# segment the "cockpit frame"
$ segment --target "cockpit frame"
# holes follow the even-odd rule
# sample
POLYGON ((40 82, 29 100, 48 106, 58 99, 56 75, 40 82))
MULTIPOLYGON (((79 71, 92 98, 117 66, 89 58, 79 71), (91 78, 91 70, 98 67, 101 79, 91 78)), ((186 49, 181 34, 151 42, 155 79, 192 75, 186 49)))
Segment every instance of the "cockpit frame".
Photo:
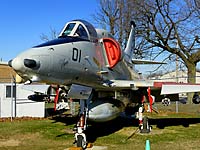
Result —
POLYGON ((97 38, 97 33, 94 27, 88 22, 84 20, 74 20, 72 21, 71 21, 67 23, 66 24, 62 30, 59 35, 59 37, 63 37, 67 36, 83 38, 83 39, 88 40, 92 42, 95 42, 96 41, 98 37, 97 38))

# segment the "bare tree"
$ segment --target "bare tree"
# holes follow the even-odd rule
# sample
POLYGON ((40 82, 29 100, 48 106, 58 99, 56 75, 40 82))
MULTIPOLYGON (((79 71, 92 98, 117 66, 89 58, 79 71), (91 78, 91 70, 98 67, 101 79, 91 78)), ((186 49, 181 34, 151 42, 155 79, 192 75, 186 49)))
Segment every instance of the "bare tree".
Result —
MULTIPOLYGON (((141 36, 147 41, 149 46, 154 47, 154 51, 167 51, 178 56, 184 63, 187 68, 188 72, 188 83, 195 83, 196 69, 196 65, 200 60, 200 45, 198 40, 198 36, 200 33, 200 20, 197 9, 196 10, 195 4, 193 0, 184 0, 180 1, 172 0, 147 0, 143 6, 141 6, 141 11, 143 11, 143 17, 140 17, 140 26, 141 36)), ((192 95, 188 98, 191 99, 192 95)))
MULTIPOLYGON (((96 17, 98 21, 106 23, 103 25, 110 26, 113 35, 118 38, 121 44, 123 44, 123 39, 127 38, 126 32, 129 31, 128 24, 132 19, 136 21, 137 27, 137 40, 136 42, 138 47, 137 52, 142 54, 146 51, 149 54, 155 58, 161 54, 166 53, 166 57, 176 54, 185 65, 188 70, 188 83, 195 83, 196 68, 196 64, 200 61, 200 41, 199 37, 200 33, 200 21, 199 4, 199 0, 182 0, 178 1, 174 0, 141 0, 143 1, 135 0, 124 0, 120 1, 116 0, 100 0, 100 10, 105 10, 98 13, 97 12, 97 16, 101 16, 100 18, 96 17), (108 2, 110 7, 110 5, 115 4, 116 7, 113 7, 113 10, 107 11, 107 6, 108 2), (113 20, 112 24, 104 21, 109 18, 109 20, 113 20), (114 22, 117 25, 113 25, 114 22), (102 19, 104 16, 104 20, 102 19), (119 33, 118 35, 115 33, 119 33), (116 13, 109 13, 114 12, 116 13)), ((191 99, 192 95, 188 98, 191 99)))
POLYGON ((116 20, 118 19, 119 15, 118 3, 117 1, 109 0, 110 1, 106 0, 100 0, 99 3, 99 12, 98 12, 94 15, 93 16, 96 22, 97 22, 102 26, 103 26, 104 29, 108 29, 112 35, 115 35, 116 31, 115 30, 116 20))
POLYGON ((94 13, 93 17, 96 22, 102 27, 105 29, 109 30, 112 35, 117 39, 120 44, 124 47, 128 38, 129 33, 130 29, 130 21, 134 20, 133 18, 136 11, 134 9, 135 1, 140 1, 138 0, 99 0, 99 11, 94 13))
POLYGON ((43 33, 40 35, 40 39, 43 41, 49 41, 57 38, 58 34, 59 33, 55 30, 57 29, 55 29, 51 27, 50 26, 50 30, 49 35, 43 33))

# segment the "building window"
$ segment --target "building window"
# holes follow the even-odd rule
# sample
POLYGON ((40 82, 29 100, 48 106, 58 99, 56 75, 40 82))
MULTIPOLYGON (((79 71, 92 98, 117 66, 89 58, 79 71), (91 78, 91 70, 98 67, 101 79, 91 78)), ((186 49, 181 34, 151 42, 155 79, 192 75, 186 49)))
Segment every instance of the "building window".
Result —
POLYGON ((11 88, 13 87, 13 97, 17 96, 16 95, 16 86, 14 86, 9 85, 7 86, 6 87, 6 98, 11 98, 12 97, 11 94, 11 88))

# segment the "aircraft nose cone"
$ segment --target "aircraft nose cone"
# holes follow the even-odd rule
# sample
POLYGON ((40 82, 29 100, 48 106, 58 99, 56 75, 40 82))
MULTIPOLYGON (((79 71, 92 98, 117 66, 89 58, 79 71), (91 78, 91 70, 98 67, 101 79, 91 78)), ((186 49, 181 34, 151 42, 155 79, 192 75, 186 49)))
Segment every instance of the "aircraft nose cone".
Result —
POLYGON ((11 66, 14 70, 19 71, 23 69, 24 67, 22 66, 24 66, 21 59, 17 57, 13 59, 8 62, 9 66, 11 66))
POLYGON ((27 67, 33 69, 31 68, 35 68, 39 66, 38 65, 36 61, 32 59, 24 59, 24 65, 27 67))

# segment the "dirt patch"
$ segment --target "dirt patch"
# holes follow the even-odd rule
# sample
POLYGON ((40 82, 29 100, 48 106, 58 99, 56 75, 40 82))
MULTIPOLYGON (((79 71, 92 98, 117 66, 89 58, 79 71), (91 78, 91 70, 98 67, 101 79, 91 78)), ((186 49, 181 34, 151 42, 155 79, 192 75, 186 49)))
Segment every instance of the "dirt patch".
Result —
POLYGON ((30 133, 22 134, 15 136, 15 139, 20 139, 22 141, 29 140, 33 140, 41 138, 40 137, 40 133, 36 132, 37 133, 30 133))
POLYGON ((65 128, 67 129, 63 129, 62 131, 68 134, 74 134, 74 133, 73 129, 69 128, 65 128))
POLYGON ((12 147, 19 146, 21 142, 18 140, 10 139, 8 140, 0 140, 0 147, 12 147))
POLYGON ((12 121, 11 120, 11 118, 0 118, 0 122, 15 122, 23 121, 32 120, 47 120, 47 118, 35 117, 15 117, 17 118, 12 118, 12 121))
MULTIPOLYGON (((154 129, 148 134, 153 135, 157 135, 171 133, 177 133, 177 131, 176 130, 168 129, 162 130, 164 129, 154 129)), ((142 134, 145 135, 149 135, 147 134, 142 134)))
POLYGON ((139 132, 138 128, 132 127, 124 127, 124 128, 116 132, 117 133, 122 135, 129 136, 133 133, 138 133, 139 132))
POLYGON ((23 144, 24 140, 32 140, 36 139, 40 137, 40 134, 38 133, 30 134, 31 133, 27 134, 24 134, 18 135, 11 137, 14 139, 0 139, 0 147, 11 147, 20 146, 20 144, 23 144), (21 140, 16 140, 19 139, 21 140))
POLYGON ((128 127, 124 127, 124 128, 116 132, 117 133, 122 135, 129 136, 132 134, 147 135, 157 135, 169 133, 177 133, 177 132, 176 130, 166 129, 165 130, 161 129, 156 129, 158 128, 152 129, 152 130, 151 132, 147 134, 141 133, 140 134, 140 130, 138 128, 128 127))

